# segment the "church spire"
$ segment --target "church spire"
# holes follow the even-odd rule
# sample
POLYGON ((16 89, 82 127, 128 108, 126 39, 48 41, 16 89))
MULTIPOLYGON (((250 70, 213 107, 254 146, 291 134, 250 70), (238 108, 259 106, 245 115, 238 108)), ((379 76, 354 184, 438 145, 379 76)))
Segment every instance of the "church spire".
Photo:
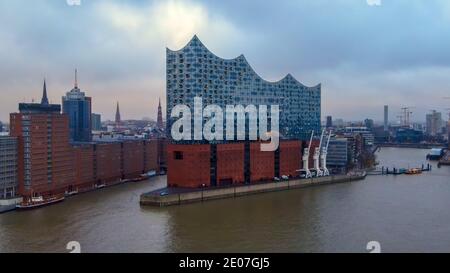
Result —
POLYGON ((161 101, 159 97, 158 113, 157 120, 157 128, 161 130, 163 129, 163 123, 162 112, 161 101))
POLYGON ((44 80, 43 91, 43 95, 41 100, 41 104, 46 105, 50 104, 49 103, 47 95, 46 82, 45 78, 44 80))
POLYGON ((117 102, 116 112, 115 119, 116 125, 119 125, 121 121, 121 118, 119 106, 119 102, 117 102))

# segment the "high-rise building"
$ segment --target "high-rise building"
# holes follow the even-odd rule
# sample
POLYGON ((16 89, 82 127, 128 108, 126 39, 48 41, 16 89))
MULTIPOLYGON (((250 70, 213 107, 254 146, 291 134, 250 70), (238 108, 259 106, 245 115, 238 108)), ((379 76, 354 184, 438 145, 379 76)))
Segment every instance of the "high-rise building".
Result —
POLYGON ((19 194, 26 197, 37 196, 47 196, 57 189, 73 183, 74 178, 73 167, 73 156, 70 144, 69 117, 65 114, 61 114, 61 105, 49 104, 45 81, 41 103, 19 103, 19 113, 14 113, 10 114, 10 135, 18 138, 18 176, 19 194))
POLYGON ((333 127, 333 123, 332 116, 327 116, 326 119, 326 128, 331 128, 333 127))
POLYGON ((78 86, 77 74, 77 70, 75 70, 75 79, 74 88, 70 91, 65 94, 67 95, 62 97, 62 101, 63 113, 67 114, 69 118, 70 136, 71 141, 78 142, 88 142, 92 140, 91 125, 91 98, 84 95, 86 93, 81 91, 78 86))
POLYGON ((384 131, 388 131, 389 129, 389 118, 388 109, 388 105, 385 105, 384 108, 384 131))
POLYGON ((17 177, 18 173, 17 160, 17 147, 18 143, 16 137, 4 136, 0 136, 0 199, 7 199, 15 197, 17 195, 18 181, 17 177))
POLYGON ((92 113, 91 116, 92 126, 92 130, 97 131, 101 131, 102 126, 101 121, 101 115, 99 114, 92 113))
POLYGON ((159 99, 158 111, 157 118, 157 127, 159 130, 163 130, 164 129, 162 113, 161 100, 159 99))
POLYGON ((3 124, 0 120, 0 132, 3 132, 3 124))
POLYGON ((368 128, 367 129, 371 131, 372 129, 373 131, 374 123, 373 119, 365 119, 364 122, 364 126, 368 128))
POLYGON ((432 112, 426 115, 426 131, 427 135, 432 136, 437 136, 441 131, 443 126, 442 119, 442 115, 441 113, 436 111, 437 110, 432 110, 432 112))
POLYGON ((319 132, 321 128, 321 84, 310 88, 302 84, 289 74, 278 82, 268 82, 256 74, 243 55, 233 59, 221 59, 207 49, 195 35, 190 42, 183 48, 177 51, 167 50, 167 110, 167 125, 168 133, 176 119, 170 117, 172 109, 179 104, 184 104, 194 109, 194 97, 201 97, 204 105, 216 104, 224 109, 226 105, 279 105, 280 113, 279 122, 281 135, 285 138, 292 139, 308 139, 312 130, 319 132))

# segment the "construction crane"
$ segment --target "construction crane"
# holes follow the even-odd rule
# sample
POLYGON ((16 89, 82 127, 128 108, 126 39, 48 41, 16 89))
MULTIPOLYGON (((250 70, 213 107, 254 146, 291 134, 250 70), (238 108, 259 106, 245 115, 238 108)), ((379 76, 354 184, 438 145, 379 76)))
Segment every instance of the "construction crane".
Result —
POLYGON ((405 127, 410 127, 410 121, 411 115, 414 113, 410 110, 416 107, 404 107, 402 108, 403 123, 401 120, 401 125, 405 127))
POLYGON ((323 130, 320 139, 319 146, 315 148, 315 151, 313 156, 314 162, 314 168, 316 175, 314 176, 318 177, 321 177, 323 174, 322 170, 320 168, 320 156, 322 143, 325 130, 323 130))
POLYGON ((321 158, 322 166, 322 172, 323 176, 329 176, 330 174, 328 169, 327 168, 327 153, 331 136, 331 132, 330 130, 327 141, 326 146, 322 148, 321 158))
POLYGON ((399 118, 399 122, 402 127, 404 123, 403 120, 403 115, 398 115, 395 117, 399 118))
POLYGON ((312 176, 312 174, 310 170, 309 169, 309 155, 311 147, 312 141, 314 134, 314 130, 313 132, 312 130, 311 135, 308 148, 305 148, 304 151, 302 159, 303 161, 303 169, 299 171, 305 173, 304 178, 311 178, 312 176))

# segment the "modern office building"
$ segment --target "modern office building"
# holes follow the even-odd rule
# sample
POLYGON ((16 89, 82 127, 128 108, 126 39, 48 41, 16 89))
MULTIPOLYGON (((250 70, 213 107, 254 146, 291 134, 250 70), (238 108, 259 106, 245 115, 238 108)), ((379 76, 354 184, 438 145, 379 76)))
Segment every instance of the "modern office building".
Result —
POLYGON ((432 110, 432 112, 426 115, 426 131, 427 135, 434 137, 441 133, 443 125, 442 117, 442 113, 435 110, 432 110))
POLYGON ((10 116, 10 132, 11 136, 17 137, 19 143, 18 147, 19 193, 23 196, 32 196, 51 195, 54 190, 69 184, 73 182, 73 159, 71 147, 69 143, 69 117, 65 114, 61 114, 61 105, 49 104, 47 96, 46 84, 44 80, 43 96, 40 103, 19 103, 19 113, 12 113, 10 116))
POLYGON ((422 131, 421 130, 417 130, 410 128, 399 128, 395 133, 395 141, 399 143, 419 143, 424 140, 424 136, 422 131))
POLYGON ((385 105, 384 108, 384 130, 385 132, 389 130, 389 120, 388 105, 385 105))
POLYGON ((92 140, 91 127, 91 98, 84 95, 86 93, 81 91, 78 86, 77 75, 77 71, 75 71, 75 82, 74 87, 71 91, 67 92, 65 96, 62 97, 62 101, 63 113, 67 114, 69 118, 70 134, 70 140, 74 142, 88 142, 92 140))
POLYGON ((91 116, 92 130, 95 131, 101 131, 102 127, 101 120, 101 115, 99 114, 92 113, 91 116))
POLYGON ((348 163, 349 159, 348 154, 349 149, 348 146, 348 138, 332 138, 329 143, 327 157, 327 168, 335 172, 341 172, 346 170, 348 163))
POLYGON ((320 132, 321 126, 321 85, 310 87, 305 86, 289 74, 278 82, 269 82, 261 78, 248 63, 243 55, 233 59, 224 59, 217 56, 208 50, 195 35, 190 42, 183 48, 177 51, 167 50, 167 125, 168 133, 175 119, 169 117, 174 106, 181 104, 186 105, 193 109, 194 103, 194 97, 201 97, 204 105, 218 104, 224 110, 226 105, 279 105, 280 113, 279 122, 281 135, 287 139, 299 139, 306 140, 311 135, 311 131, 320 132))
POLYGON ((4 136, 0 136, 0 199, 8 199, 16 197, 18 193, 18 172, 17 153, 18 143, 16 137, 4 136))
POLYGON ((364 144, 367 146, 371 146, 374 144, 375 140, 374 134, 369 130, 369 128, 362 126, 354 126, 350 127, 345 127, 344 132, 344 136, 354 136, 360 134, 364 139, 364 144))
POLYGON ((171 126, 177 120, 170 117, 172 109, 178 105, 185 105, 194 110, 194 97, 201 97, 203 105, 217 105, 224 109, 229 105, 241 105, 245 107, 249 105, 278 105, 280 110, 279 129, 282 140, 278 150, 271 152, 260 151, 260 142, 242 141, 232 141, 205 144, 192 141, 169 144, 167 150, 168 178, 169 186, 193 187, 204 186, 218 186, 239 183, 253 183, 287 175, 297 177, 301 168, 302 140, 309 140, 312 131, 321 132, 321 85, 310 87, 304 86, 289 74, 278 82, 268 82, 256 74, 243 55, 233 59, 225 59, 218 57, 211 52, 195 37, 183 48, 177 51, 167 50, 167 132, 171 132, 171 126))
POLYGON ((327 116, 326 119, 326 128, 332 128, 333 126, 333 121, 332 116, 327 116))
POLYGON ((372 131, 374 127, 374 123, 373 119, 365 119, 364 122, 364 126, 370 131, 372 131))

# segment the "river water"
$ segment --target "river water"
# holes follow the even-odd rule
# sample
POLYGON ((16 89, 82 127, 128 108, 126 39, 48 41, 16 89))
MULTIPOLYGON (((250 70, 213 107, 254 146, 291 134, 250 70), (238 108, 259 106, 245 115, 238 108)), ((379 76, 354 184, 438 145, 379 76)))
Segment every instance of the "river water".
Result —
MULTIPOLYGON (((450 252, 450 167, 437 168, 435 163, 432 172, 414 176, 370 176, 364 181, 307 188, 289 191, 261 194, 244 197, 162 208, 139 206, 139 194, 165 186, 165 176, 139 183, 121 185, 69 198, 63 203, 36 210, 21 212, 17 211, 0 215, 0 252, 68 252, 65 245, 70 241, 79 241, 82 252, 367 252, 366 246, 369 241, 379 241, 382 252, 450 252)), ((412 149, 384 148, 377 154, 381 165, 392 167, 416 167, 426 162, 425 157, 428 150, 412 149)))

